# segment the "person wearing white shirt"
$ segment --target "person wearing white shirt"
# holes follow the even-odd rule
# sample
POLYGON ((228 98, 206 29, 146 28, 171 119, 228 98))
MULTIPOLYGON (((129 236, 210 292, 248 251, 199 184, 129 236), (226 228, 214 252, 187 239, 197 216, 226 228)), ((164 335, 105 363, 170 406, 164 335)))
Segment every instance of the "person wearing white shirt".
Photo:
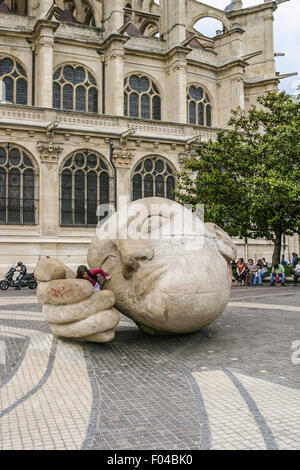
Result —
POLYGON ((292 270, 293 278, 293 282, 295 286, 297 283, 297 278, 300 277, 300 258, 298 258, 298 261, 295 267, 296 268, 292 270))

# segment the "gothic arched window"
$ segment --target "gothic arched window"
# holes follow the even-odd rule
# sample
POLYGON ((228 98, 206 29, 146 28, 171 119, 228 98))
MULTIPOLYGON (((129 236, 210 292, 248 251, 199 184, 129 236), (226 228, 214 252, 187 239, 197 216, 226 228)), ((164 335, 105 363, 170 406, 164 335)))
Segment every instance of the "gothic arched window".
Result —
POLYGON ((188 90, 187 98, 188 112, 188 123, 192 124, 204 126, 212 126, 212 108, 209 96, 208 94, 201 86, 191 85, 188 90))
POLYGON ((97 208, 103 204, 109 204, 110 200, 110 182, 109 169, 107 164, 101 156, 90 150, 83 150, 72 153, 64 163, 61 173, 61 226, 96 226, 103 217, 97 217, 97 208))
POLYGON ((36 198, 36 191, 38 174, 33 162, 26 151, 14 144, 0 144, 0 224, 27 225, 36 225, 35 216, 37 199, 36 198))
POLYGON ((148 156, 138 163, 133 172, 132 181, 132 197, 133 201, 148 197, 160 197, 167 198, 171 200, 176 200, 173 191, 175 188, 175 177, 173 173, 174 171, 170 164, 163 157, 157 156, 148 156))
POLYGON ((138 74, 140 75, 135 74, 128 77, 124 80, 124 115, 130 117, 146 119, 161 120, 161 100, 159 90, 153 81, 144 75, 138 74))
POLYGON ((0 60, 0 76, 5 84, 5 96, 6 100, 12 103, 17 104, 27 105, 27 92, 28 84, 27 77, 26 73, 24 69, 15 59, 6 57, 0 60))
POLYGON ((53 77, 53 107, 57 109, 70 110, 82 112, 98 113, 98 92, 95 79, 87 69, 81 66, 73 65, 68 64, 57 69, 53 77))

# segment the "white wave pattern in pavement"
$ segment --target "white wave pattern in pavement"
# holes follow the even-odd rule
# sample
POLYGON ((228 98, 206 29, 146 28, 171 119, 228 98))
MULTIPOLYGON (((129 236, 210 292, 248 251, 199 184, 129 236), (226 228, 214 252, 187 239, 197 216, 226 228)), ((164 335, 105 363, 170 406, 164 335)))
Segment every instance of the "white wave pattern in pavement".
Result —
POLYGON ((257 420, 254 419, 254 415, 259 415, 264 422, 265 427, 269 432, 276 448, 284 450, 298 449, 300 444, 300 390, 295 389, 265 380, 230 371, 229 374, 221 370, 194 372, 193 376, 199 388, 207 416, 211 436, 210 448, 216 450, 252 450, 267 449, 267 444, 257 420), (242 388, 245 392, 244 394, 238 389, 230 377, 230 375, 240 383, 242 388), (256 409, 256 413, 252 411, 249 407, 249 400, 256 409), (245 394, 249 397, 248 404, 245 394))
POLYGON ((7 450, 23 449, 28 450, 58 449, 56 450, 80 449, 85 439, 88 427, 92 404, 92 391, 87 368, 81 346, 77 344, 66 343, 58 340, 53 366, 49 369, 49 363, 52 340, 52 335, 15 328, 2 327, 3 332, 30 337, 30 343, 22 362, 19 368, 11 380, 0 389, 0 401, 2 416, 0 420, 0 449, 7 450), (31 393, 35 386, 37 388, 31 393), (47 377, 47 367, 49 372, 47 377))
POLYGON ((267 424, 271 430, 278 447, 281 450, 292 450, 299 449, 300 445, 300 390, 295 389, 275 383, 241 374, 235 373, 234 374, 246 389, 254 401, 261 412, 267 424))
POLYGON ((216 371, 194 372, 193 375, 200 390, 208 418, 211 437, 211 444, 210 448, 213 450, 228 450, 237 449, 241 450, 252 449, 265 449, 265 444, 258 427, 247 405, 237 389, 230 379, 222 370, 216 371))

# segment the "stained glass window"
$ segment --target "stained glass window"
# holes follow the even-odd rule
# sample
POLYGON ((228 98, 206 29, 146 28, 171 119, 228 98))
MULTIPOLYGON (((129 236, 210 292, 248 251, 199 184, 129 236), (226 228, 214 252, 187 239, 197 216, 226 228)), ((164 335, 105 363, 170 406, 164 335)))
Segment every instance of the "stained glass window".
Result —
POLYGON ((13 144, 1 144, 0 151, 0 224, 34 225, 36 216, 36 207, 38 202, 36 198, 36 188, 38 176, 32 160, 23 149, 13 144))
POLYGON ((76 89, 76 111, 85 111, 85 99, 86 91, 84 87, 82 86, 78 86, 76 89))
POLYGON ((187 108, 188 120, 190 124, 205 126, 212 126, 212 114, 210 100, 208 93, 200 86, 193 85, 189 87, 187 97, 187 108))
POLYGON ((103 204, 109 204, 110 200, 110 179, 108 165, 101 156, 89 150, 82 150, 84 151, 74 152, 64 163, 61 175, 61 226, 78 226, 91 227, 96 226, 99 221, 102 217, 97 216, 97 208, 103 204))
POLYGON ((95 80, 85 67, 70 64, 57 69, 53 76, 53 107, 57 109, 74 110, 82 112, 98 113, 98 92, 95 80))
POLYGON ((5 99, 11 103, 18 104, 27 105, 27 89, 28 85, 26 72, 23 68, 15 59, 9 58, 3 58, 0 62, 0 76, 5 84, 5 99))
POLYGON ((139 95, 136 93, 131 93, 129 98, 130 104, 130 117, 138 117, 139 113, 139 95))
POLYGON ((63 109, 68 110, 73 110, 73 88, 71 85, 67 84, 65 84, 63 88, 63 109))
POLYGON ((133 201, 140 199, 143 197, 142 194, 142 178, 140 174, 135 174, 133 177, 133 183, 132 181, 133 187, 133 201))
POLYGON ((137 200, 143 198, 156 196, 175 200, 173 192, 175 188, 175 178, 173 175, 173 171, 170 165, 163 157, 157 156, 148 156, 143 159, 136 167, 133 172, 132 183, 132 199, 137 200))
POLYGON ((189 104, 189 123, 192 124, 196 124, 196 103, 194 101, 190 101, 189 104))
POLYGON ((34 173, 32 169, 25 169, 23 176, 23 223, 30 225, 34 224, 34 173))
POLYGON ((124 115, 136 118, 148 119, 161 120, 161 100, 158 89, 152 80, 143 75, 135 74, 126 78, 124 82, 124 115))
POLYGON ((150 99, 148 95, 147 94, 143 94, 141 98, 141 117, 144 119, 150 119, 150 99))

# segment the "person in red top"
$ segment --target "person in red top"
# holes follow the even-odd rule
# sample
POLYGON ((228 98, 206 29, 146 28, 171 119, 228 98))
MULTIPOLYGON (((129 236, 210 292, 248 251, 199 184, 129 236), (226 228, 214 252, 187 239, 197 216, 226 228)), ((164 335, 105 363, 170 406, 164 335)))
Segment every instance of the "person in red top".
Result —
POLYGON ((245 263, 244 262, 243 258, 240 258, 237 263, 236 268, 235 279, 236 279, 235 283, 236 287, 238 284, 238 282, 240 279, 243 287, 245 284, 245 280, 247 272, 247 267, 245 263))
POLYGON ((105 281, 110 281, 111 277, 101 269, 87 270, 89 269, 85 266, 79 266, 78 270, 77 271, 77 279, 84 279, 88 281, 93 285, 94 289, 95 292, 99 292, 101 288, 99 280, 100 275, 102 275, 105 281))

